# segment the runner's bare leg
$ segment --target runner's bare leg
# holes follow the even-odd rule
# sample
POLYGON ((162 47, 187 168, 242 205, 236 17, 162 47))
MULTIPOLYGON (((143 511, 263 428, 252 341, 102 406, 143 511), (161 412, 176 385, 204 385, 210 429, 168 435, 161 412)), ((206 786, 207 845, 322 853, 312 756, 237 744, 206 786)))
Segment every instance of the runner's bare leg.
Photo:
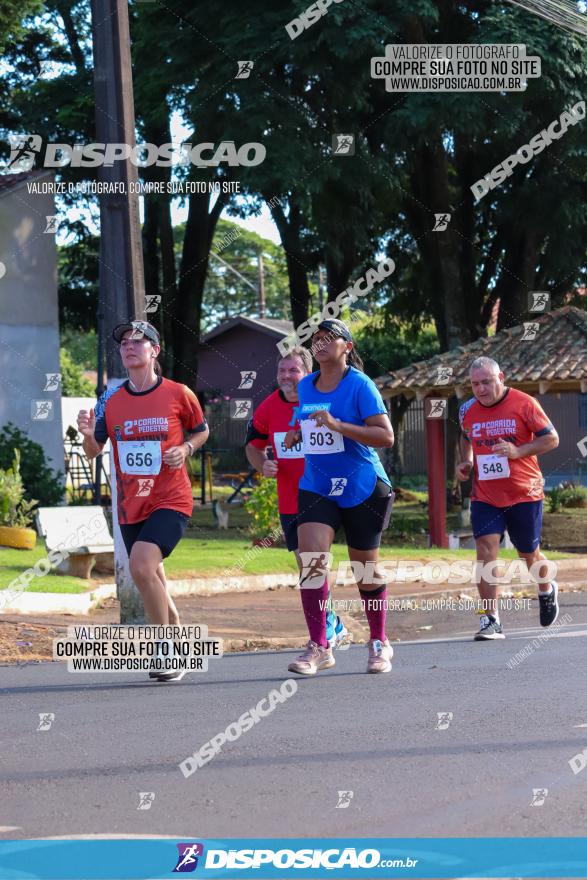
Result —
POLYGON ((168 595, 156 570, 163 560, 159 547, 152 543, 137 540, 132 547, 129 563, 132 577, 141 595, 148 622, 154 624, 169 624, 169 616, 168 595))
POLYGON ((177 609, 170 594, 165 574, 163 561, 157 568, 157 574, 165 589, 167 598, 169 619, 169 624, 174 625, 179 625, 179 614, 177 609))
MULTIPOLYGON (((532 553, 524 553, 518 550, 517 552, 519 557, 525 560, 529 572, 535 563, 542 561, 548 561, 538 546, 532 553)), ((550 591, 551 581, 540 581, 538 584, 539 591, 544 592, 550 591)), ((540 579, 546 576, 548 572, 548 566, 540 566, 540 569, 536 568, 536 574, 540 579)))
MULTIPOLYGON (((498 557, 500 541, 500 535, 496 534, 482 535, 476 539, 476 544, 477 562, 483 564, 496 561, 498 557)), ((499 618, 498 610, 499 585, 495 583, 489 583, 482 577, 478 585, 480 597, 483 601, 483 611, 499 618)))

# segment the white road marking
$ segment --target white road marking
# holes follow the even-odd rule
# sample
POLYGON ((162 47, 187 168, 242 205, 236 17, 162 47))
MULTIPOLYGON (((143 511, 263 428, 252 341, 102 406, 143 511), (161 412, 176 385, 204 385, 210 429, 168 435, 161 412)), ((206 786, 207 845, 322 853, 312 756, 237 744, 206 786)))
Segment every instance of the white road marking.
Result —
MULTIPOLYGON (((565 637, 587 636, 587 630, 583 629, 575 632, 554 631, 549 633, 549 628, 539 628, 541 629, 523 630, 505 630, 506 639, 494 641, 503 642, 521 640, 527 640, 534 637, 543 636, 548 633, 547 640, 565 637)), ((393 642, 393 646, 427 644, 451 642, 473 641, 474 630, 470 630, 453 636, 428 639, 410 640, 393 642)), ((573 624, 576 626, 585 624, 573 624)))

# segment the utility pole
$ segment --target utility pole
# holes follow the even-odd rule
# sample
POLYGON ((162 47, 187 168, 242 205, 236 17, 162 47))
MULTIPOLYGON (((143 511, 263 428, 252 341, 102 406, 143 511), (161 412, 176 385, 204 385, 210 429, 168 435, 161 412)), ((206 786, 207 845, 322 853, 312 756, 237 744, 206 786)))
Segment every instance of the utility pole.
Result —
POLYGON ((326 285, 325 270, 323 265, 319 263, 318 270, 318 301, 319 311, 322 312, 324 305, 326 290, 326 285))
POLYGON ((264 271, 263 256, 261 251, 258 252, 258 288, 259 310, 259 316, 261 319, 265 319, 265 311, 266 307, 265 300, 264 271))
MULTIPOLYGON (((118 349, 111 336, 111 330, 118 324, 134 318, 144 319, 145 298, 138 195, 130 192, 130 184, 138 181, 137 168, 127 159, 114 160, 110 167, 101 166, 98 171, 99 182, 122 184, 122 192, 100 194, 100 257, 99 280, 100 290, 98 319, 102 356, 105 346, 108 387, 118 386, 125 379, 118 349)), ((128 0, 91 0, 96 116, 96 143, 125 144, 135 147, 135 125, 128 11, 128 0)), ((117 594, 120 602, 121 624, 144 622, 144 611, 139 593, 131 579, 126 552, 118 524, 117 509, 117 491, 113 453, 111 449, 110 459, 117 594)))

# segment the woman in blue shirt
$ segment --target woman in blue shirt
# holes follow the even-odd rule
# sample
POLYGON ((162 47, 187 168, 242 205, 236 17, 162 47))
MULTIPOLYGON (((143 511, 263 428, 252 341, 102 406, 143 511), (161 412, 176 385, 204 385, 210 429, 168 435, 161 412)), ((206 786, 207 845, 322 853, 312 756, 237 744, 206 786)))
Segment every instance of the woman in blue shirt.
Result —
POLYGON ((298 383, 299 406, 296 413, 300 429, 289 432, 285 440, 287 446, 302 441, 305 458, 304 474, 299 484, 298 523, 299 552, 305 565, 300 582, 302 604, 310 636, 306 650, 287 669, 307 676, 335 665, 335 660, 326 638, 326 604, 328 593, 328 558, 333 539, 340 525, 344 528, 350 560, 367 566, 366 577, 357 581, 370 629, 368 673, 390 672, 392 651, 385 634, 387 586, 376 568, 382 531, 388 524, 394 495, 390 483, 375 449, 393 446, 393 431, 380 394, 374 383, 365 374, 348 328, 341 320, 327 319, 319 324, 312 340, 312 350, 320 370, 307 376, 298 383))

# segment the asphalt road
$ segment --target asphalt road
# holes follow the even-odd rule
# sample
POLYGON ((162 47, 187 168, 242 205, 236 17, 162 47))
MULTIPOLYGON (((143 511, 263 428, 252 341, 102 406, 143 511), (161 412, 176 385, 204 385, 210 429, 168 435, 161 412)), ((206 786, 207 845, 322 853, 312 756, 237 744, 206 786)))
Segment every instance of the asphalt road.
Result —
POLYGON ((532 625, 536 617, 527 614, 510 619, 506 641, 489 643, 471 642, 471 619, 455 618, 459 630, 445 637, 396 645, 393 673, 382 676, 364 675, 366 649, 358 646, 337 654, 337 667, 310 679, 298 679, 298 692, 186 780, 177 765, 288 678, 287 663, 298 652, 234 654, 210 663, 209 671, 166 686, 148 681, 143 674, 73 675, 57 663, 0 668, 1 766, 0 835, 13 838, 95 835, 197 836, 202 838, 308 836, 338 837, 584 835, 587 769, 574 775, 568 761, 587 747, 587 687, 585 677, 587 638, 587 595, 564 594, 561 612, 572 620, 545 641, 532 641, 548 632, 532 625), (529 644, 534 651, 512 670, 506 663, 529 644), (55 713, 50 730, 38 731, 39 713, 55 713), (155 793, 149 809, 138 809, 140 792, 155 793), (543 804, 531 806, 534 789, 549 789, 543 804), (339 791, 353 792, 346 806, 337 806, 339 791), (453 713, 439 728, 438 713, 453 713))

